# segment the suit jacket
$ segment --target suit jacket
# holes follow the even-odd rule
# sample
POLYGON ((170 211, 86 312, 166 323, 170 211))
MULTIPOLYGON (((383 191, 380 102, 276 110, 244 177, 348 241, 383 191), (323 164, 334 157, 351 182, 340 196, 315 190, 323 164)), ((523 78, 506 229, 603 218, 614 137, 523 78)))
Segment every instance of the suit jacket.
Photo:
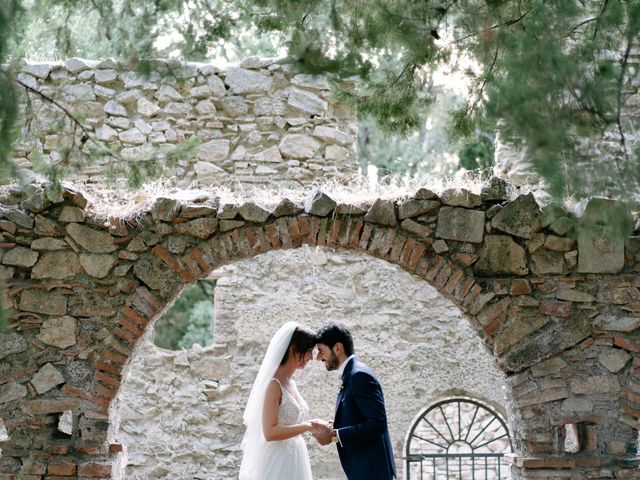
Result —
POLYGON ((388 480, 396 476, 395 463, 387 423, 387 419, 382 389, 374 371, 354 357, 346 366, 342 376, 343 385, 338 394, 334 424, 339 436, 338 451, 342 466, 349 480, 388 480))

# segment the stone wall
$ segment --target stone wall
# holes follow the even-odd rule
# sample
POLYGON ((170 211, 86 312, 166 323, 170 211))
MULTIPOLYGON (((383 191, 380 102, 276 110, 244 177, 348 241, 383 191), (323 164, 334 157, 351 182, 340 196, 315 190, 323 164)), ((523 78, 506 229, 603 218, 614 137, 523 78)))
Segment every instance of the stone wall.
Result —
MULTIPOLYGON (((216 289, 215 347, 178 352, 161 351, 145 336, 132 356, 130 371, 120 390, 120 411, 112 411, 112 417, 119 418, 120 429, 114 436, 116 442, 128 447, 127 479, 170 478, 236 478, 240 460, 239 444, 243 434, 242 414, 246 399, 270 337, 285 320, 293 319, 314 329, 330 319, 340 320, 353 330, 358 355, 377 371, 383 383, 389 418, 390 430, 399 472, 404 470, 405 439, 414 419, 427 405, 449 394, 462 393, 500 405, 505 405, 505 381, 459 309, 430 286, 392 264, 362 254, 304 247, 298 250, 272 252, 237 263, 221 272, 216 289)), ((295 376, 301 392, 309 404, 311 417, 331 418, 334 409, 337 379, 335 372, 327 372, 320 362, 313 362, 295 376)), ((343 479, 335 448, 321 448, 309 437, 314 479, 343 479)))
POLYGON ((56 162, 60 167, 76 163, 82 167, 74 179, 103 183, 108 177, 131 176, 121 168, 127 164, 165 166, 165 176, 171 177, 178 186, 186 186, 195 180, 205 184, 263 184, 298 187, 320 178, 329 178, 357 170, 353 146, 356 130, 350 113, 343 111, 332 102, 328 84, 324 78, 295 73, 290 65, 278 61, 249 58, 236 67, 219 68, 210 64, 176 63, 154 60, 151 74, 146 77, 129 67, 113 60, 97 61, 70 59, 62 63, 26 64, 17 74, 20 90, 24 92, 22 106, 24 120, 23 137, 15 146, 15 158, 18 165, 29 171, 45 162, 56 162))
MULTIPOLYGON (((0 336, 0 413, 10 439, 1 443, 0 480, 42 480, 45 475, 85 478, 121 478, 123 445, 110 441, 110 408, 118 408, 116 396, 131 367, 131 355, 150 324, 187 285, 224 265, 274 250, 316 245, 365 253, 400 267, 435 289, 459 308, 493 357, 494 364, 506 374, 508 419, 515 447, 511 471, 513 479, 562 478, 638 478, 637 442, 640 414, 640 257, 640 237, 624 238, 606 227, 626 212, 618 203, 594 198, 579 218, 558 210, 541 211, 530 194, 508 201, 505 184, 494 178, 478 196, 466 190, 435 193, 422 188, 409 198, 379 199, 369 205, 339 205, 325 194, 310 190, 304 206, 285 200, 267 209, 250 201, 239 205, 222 205, 213 197, 186 204, 172 198, 161 198, 133 224, 114 220, 107 225, 93 218, 82 195, 69 189, 57 196, 45 186, 36 185, 7 195, 2 201, 2 275, 6 280, 4 294, 12 330, 0 336), (578 442, 567 442, 568 432, 574 432, 578 442)), ((225 377, 223 369, 211 371, 210 381, 225 377)), ((263 347, 256 345, 254 356, 245 360, 252 366, 263 347)), ((222 395, 230 391, 212 383, 208 388, 222 395)), ((354 322, 354 333, 365 336, 354 322)), ((418 370, 430 360, 422 357, 418 370)), ((383 366, 375 365, 388 378, 383 366)))

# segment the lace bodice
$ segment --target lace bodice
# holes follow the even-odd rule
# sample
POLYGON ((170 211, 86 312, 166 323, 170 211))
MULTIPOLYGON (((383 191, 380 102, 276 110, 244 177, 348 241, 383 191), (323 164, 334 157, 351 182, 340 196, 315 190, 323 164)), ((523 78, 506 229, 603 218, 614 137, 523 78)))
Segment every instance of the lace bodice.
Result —
MULTIPOLYGON (((303 435, 297 435, 284 440, 264 442, 260 448, 256 467, 247 478, 253 480, 313 480, 308 452, 303 435)), ((302 423, 308 414, 308 406, 302 397, 298 400, 282 386, 278 380, 274 378, 281 388, 281 401, 279 409, 278 425, 284 426, 302 423)))
POLYGON ((294 396, 283 387, 278 380, 274 378, 280 386, 282 394, 282 399, 279 408, 279 413, 278 424, 284 426, 298 424, 304 420, 308 413, 309 409, 307 403, 301 398, 299 403, 294 396))

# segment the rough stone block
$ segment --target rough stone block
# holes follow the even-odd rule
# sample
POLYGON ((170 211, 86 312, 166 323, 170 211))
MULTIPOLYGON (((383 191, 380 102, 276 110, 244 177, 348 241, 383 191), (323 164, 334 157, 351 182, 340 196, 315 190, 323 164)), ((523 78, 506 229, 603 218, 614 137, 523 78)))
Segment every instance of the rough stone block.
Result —
POLYGON ((69 316, 63 316, 63 317, 46 320, 40 328, 40 332, 37 337, 43 343, 63 349, 76 344, 76 319, 69 316))
POLYGON ((13 333, 0 333, 0 344, 2 347, 0 350, 0 360, 11 355, 23 352, 27 350, 28 344, 26 339, 24 335, 17 334, 13 333))
POLYGON ((269 211, 263 208, 252 202, 248 202, 239 207, 239 213, 241 217, 245 220, 249 222, 258 223, 263 223, 268 219, 271 214, 269 211))
POLYGON ((538 206, 532 194, 520 196, 502 208, 491 221, 491 227, 518 237, 529 239, 533 238, 538 231, 542 228, 542 223, 543 215, 538 206))
POLYGON ((72 223, 67 225, 66 230, 73 240, 88 251, 92 253, 109 253, 115 251, 117 247, 112 236, 106 232, 96 230, 77 223, 72 223))
POLYGON ((294 88, 290 91, 287 103, 290 107, 310 115, 322 115, 328 110, 328 103, 316 94, 298 88, 294 88))
POLYGON ((270 90, 273 82, 272 78, 261 73, 241 68, 232 68, 227 71, 225 82, 229 87, 231 93, 236 94, 242 94, 262 92, 266 92, 270 90))
POLYGON ((0 404, 6 403, 26 397, 28 392, 25 386, 16 382, 9 382, 3 385, 0 385, 0 404))
POLYGON ((73 207, 68 205, 64 206, 59 216, 58 221, 64 223, 80 223, 84 222, 85 216, 83 210, 77 207, 73 207))
POLYGON ((557 290, 555 295, 557 299, 572 302, 584 302, 586 303, 595 301, 595 297, 587 293, 576 290, 566 287, 561 287, 557 290))
POLYGON ((623 332, 631 332, 640 329, 640 317, 631 316, 615 315, 607 313, 603 313, 594 318, 594 326, 595 326, 603 330, 623 332))
POLYGON ((486 212, 445 206, 439 209, 436 233, 436 237, 452 240, 462 241, 476 243, 482 242, 484 234, 485 213, 486 212))
POLYGON ((540 315, 531 315, 509 314, 509 323, 496 334, 494 345, 494 354, 499 355, 505 352, 508 348, 514 345, 545 325, 550 321, 547 317, 540 315))
POLYGON ((569 251, 573 249, 575 244, 575 240, 569 238, 554 236, 556 235, 548 235, 545 240, 544 247, 550 250, 560 252, 565 252, 569 251))
POLYGON ((144 255, 136 263, 133 268, 134 275, 152 289, 160 291, 163 296, 173 291, 177 288, 177 281, 176 276, 165 264, 161 259, 155 256, 144 255))
POLYGON ((590 398, 578 398, 574 397, 572 398, 568 398, 562 402, 561 411, 569 413, 587 413, 592 412, 594 408, 593 403, 590 398))
POLYGON ((482 205, 482 200, 480 196, 465 189, 446 189, 440 196, 440 200, 442 204, 454 207, 458 207, 473 208, 482 205))
POLYGON ((336 143, 340 145, 347 146, 351 145, 353 142, 353 138, 348 134, 341 131, 337 129, 324 126, 320 125, 315 128, 312 135, 326 142, 331 143, 336 143))
POLYGON ((199 145, 197 152, 197 158, 201 161, 214 164, 223 162, 229 155, 230 149, 230 144, 229 140, 221 140, 215 139, 199 145))
POLYGON ((7 252, 2 259, 2 263, 6 265, 27 268, 33 266, 37 261, 39 254, 38 252, 19 246, 17 246, 7 252))
POLYGON ((537 249, 531 256, 531 270, 538 275, 557 274, 564 274, 566 267, 564 256, 561 252, 556 252, 545 249, 537 249))
POLYGON ((305 211, 310 214, 325 217, 336 207, 336 202, 324 193, 319 191, 315 191, 306 198, 305 205, 305 211))
POLYGON ((18 209, 9 209, 3 212, 5 218, 18 225, 25 228, 29 229, 33 228, 34 224, 34 219, 28 214, 18 209))
POLYGON ((218 219, 210 217, 203 217, 175 225, 176 232, 180 234, 192 236, 201 239, 207 239, 217 231, 218 227, 218 219))
POLYGON ((311 159, 320 148, 322 144, 319 141, 312 137, 307 135, 290 133, 284 136, 278 146, 280 152, 284 158, 303 159, 311 159))
POLYGON ((489 181, 482 187, 480 196, 483 201, 503 201, 508 199, 508 183, 504 180, 500 178, 494 176, 489 179, 489 181))
POLYGON ((603 351, 598 357, 599 362, 608 370, 613 373, 620 371, 629 361, 631 359, 631 355, 627 352, 623 350, 616 349, 612 349, 607 351, 603 351))
POLYGON ((618 272, 624 267, 624 243, 627 230, 627 224, 631 225, 631 219, 626 206, 619 202, 600 198, 591 198, 583 214, 580 218, 577 229, 578 257, 578 272, 583 273, 613 273, 618 272))
POLYGON ((387 200, 377 199, 367 212, 364 218, 366 222, 389 226, 395 226, 396 222, 395 205, 393 201, 387 200))
POLYGON ((67 312, 67 298, 61 295, 40 290, 29 289, 22 292, 19 305, 20 310, 53 315, 65 315, 67 312))
POLYGON ((81 265, 85 272, 92 277, 97 278, 104 278, 108 275, 112 268, 117 262, 116 256, 105 254, 80 254, 79 259, 81 265))
POLYGON ((477 274, 489 276, 506 274, 521 275, 526 275, 528 271, 525 258, 525 250, 519 245, 509 236, 497 235, 487 235, 483 245, 479 253, 480 257, 474 266, 474 270, 477 274))
POLYGON ((45 279, 47 278, 62 279, 72 278, 82 272, 82 267, 77 254, 71 251, 63 250, 57 250, 44 253, 32 270, 31 275, 32 279, 45 279))
POLYGON ((398 217, 402 220, 408 218, 412 218, 417 216, 431 213, 437 211, 440 207, 440 202, 433 200, 421 200, 413 199, 404 202, 398 205, 398 217))
POLYGON ((572 377, 569 381, 570 388, 572 393, 580 395, 605 394, 611 394, 617 397, 617 394, 621 389, 618 378, 614 376, 599 376, 594 375, 588 376, 572 377))
POLYGON ((39 394, 42 394, 65 382, 64 377, 61 372, 50 363, 46 363, 32 378, 31 383, 39 394))
POLYGON ((402 229, 414 234, 424 240, 430 238, 433 231, 428 227, 412 220, 408 218, 403 220, 400 225, 402 229))
POLYGON ((546 376, 551 375, 560 371, 568 365, 566 361, 559 357, 554 357, 532 366, 531 369, 532 375, 535 377, 542 377, 546 376))

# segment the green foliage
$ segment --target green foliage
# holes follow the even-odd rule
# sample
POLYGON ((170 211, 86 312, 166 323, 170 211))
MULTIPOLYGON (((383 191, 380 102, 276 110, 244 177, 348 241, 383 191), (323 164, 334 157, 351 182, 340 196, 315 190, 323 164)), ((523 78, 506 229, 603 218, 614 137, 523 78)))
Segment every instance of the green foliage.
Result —
POLYGON ((213 342, 214 305, 214 297, 215 281, 201 280, 186 288, 181 295, 171 307, 155 324, 154 331, 154 343, 159 347, 172 350, 178 350, 182 348, 190 348, 195 342, 205 347, 213 342))
POLYGON ((148 68, 147 58, 184 58, 193 61, 207 61, 224 58, 231 61, 251 55, 276 55, 277 51, 273 41, 267 36, 258 36, 250 21, 230 2, 222 0, 130 0, 97 1, 76 0, 14 0, 24 6, 19 23, 21 30, 29 33, 9 45, 9 53, 15 58, 23 56, 30 59, 49 60, 73 57, 101 59, 111 57, 142 64, 141 68, 148 68))
MULTIPOLYGON (((358 137, 358 157, 365 170, 369 164, 377 167, 379 176, 396 175, 415 175, 434 174, 444 176, 451 176, 460 168, 477 172, 487 172, 493 164, 493 135, 475 129, 475 125, 462 135, 459 131, 455 131, 450 127, 464 99, 448 90, 441 89, 423 125, 405 136, 388 132, 381 128, 370 118, 360 119, 358 137)), ((487 125, 486 130, 492 132, 492 128, 487 125)))
POLYGON ((14 38, 17 31, 12 22, 20 17, 22 10, 20 0, 6 0, 0 6, 0 65, 7 65, 0 70, 0 172, 8 176, 15 173, 15 169, 10 161, 12 143, 17 137, 17 131, 15 127, 18 115, 18 99, 15 85, 13 81, 13 70, 12 65, 6 63, 9 59, 8 50, 11 45, 10 40, 14 38))
POLYGON ((297 57, 301 67, 314 72, 328 72, 342 89, 341 97, 357 106, 361 115, 369 115, 390 131, 404 134, 423 125, 435 92, 431 80, 435 72, 453 66, 466 73, 471 85, 471 97, 454 118, 453 129, 466 136, 500 120, 506 139, 526 148, 526 152, 559 197, 567 185, 577 197, 592 193, 620 193, 640 186, 636 154, 624 145, 624 127, 619 115, 625 101, 624 86, 630 81, 629 52, 638 40, 640 2, 580 1, 549 2, 544 0, 451 2, 440 4, 408 0, 357 2, 256 0, 247 2, 256 14, 268 17, 260 26, 286 32, 291 40, 290 51, 297 57), (590 160, 577 146, 579 139, 601 137, 610 130, 619 130, 621 146, 628 151, 615 164, 614 188, 607 192, 590 192, 582 176, 567 174, 577 165, 590 160), (379 62, 389 52, 394 52, 397 62, 379 62), (343 82, 358 77, 357 88, 343 82))
POLYGON ((187 328, 185 332, 177 344, 178 348, 189 349, 196 343, 202 346, 206 346, 211 344, 213 340, 213 327, 214 314, 212 302, 206 300, 198 302, 192 307, 188 317, 187 328))
MULTIPOLYGON (((470 139, 500 122, 502 137, 523 148, 558 197, 568 190, 576 197, 597 193, 621 195, 640 186, 640 170, 637 150, 626 142, 627 135, 638 130, 634 120, 620 115, 629 97, 626 88, 640 69, 630 68, 629 59, 638 42, 640 23, 640 1, 579 0, 463 1, 438 3, 410 0, 382 0, 338 2, 331 0, 245 0, 234 2, 219 0, 5 0, 0 7, 0 61, 5 62, 25 57, 117 57, 139 65, 144 72, 151 68, 147 60, 155 55, 201 60, 277 50, 274 40, 286 43, 290 56, 303 71, 330 74, 339 99, 356 107, 361 118, 373 118, 384 131, 405 136, 423 128, 440 92, 433 78, 445 71, 464 72, 470 84, 470 96, 450 119, 450 131, 470 139), (607 171, 609 178, 598 187, 588 176, 570 173, 592 159, 578 146, 580 139, 604 138, 606 134, 616 136, 621 152, 607 171)), ((10 70, 0 75, 0 167, 10 172, 9 154, 16 120, 15 97, 10 70)), ((486 165, 488 141, 464 148, 463 156, 486 165)))
POLYGON ((494 157, 494 140, 491 136, 481 133, 476 139, 467 141, 462 147, 458 153, 459 157, 459 165, 463 168, 477 173, 483 178, 487 178, 491 176, 494 157))

